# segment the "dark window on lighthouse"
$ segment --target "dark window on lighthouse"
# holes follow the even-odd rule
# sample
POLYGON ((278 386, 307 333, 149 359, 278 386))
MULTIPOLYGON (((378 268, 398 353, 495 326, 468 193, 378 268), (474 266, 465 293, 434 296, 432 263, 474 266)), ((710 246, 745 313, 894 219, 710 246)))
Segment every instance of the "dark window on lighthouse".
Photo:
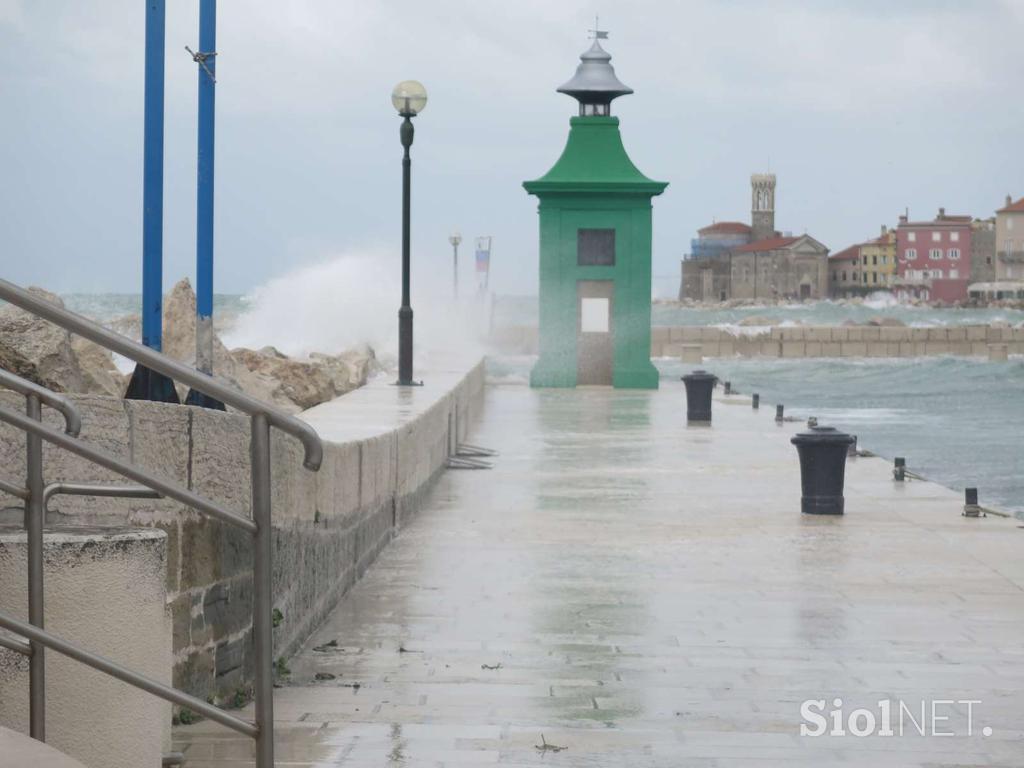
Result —
POLYGON ((615 266, 615 229, 578 229, 578 266, 615 266))

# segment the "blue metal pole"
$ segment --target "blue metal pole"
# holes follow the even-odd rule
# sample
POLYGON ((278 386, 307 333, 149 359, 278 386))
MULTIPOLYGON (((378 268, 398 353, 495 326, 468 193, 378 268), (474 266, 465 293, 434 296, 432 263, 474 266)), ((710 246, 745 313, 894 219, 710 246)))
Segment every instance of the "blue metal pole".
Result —
MULTIPOLYGON (((216 57, 210 55, 203 60, 205 66, 198 66, 198 163, 197 186, 197 337, 196 368, 210 375, 213 370, 213 293, 214 184, 215 83, 216 57)), ((199 54, 213 54, 216 50, 216 0, 201 0, 200 11, 199 54)))
POLYGON ((142 343, 160 352, 162 339, 162 253, 163 185, 164 105, 165 0, 146 0, 144 120, 143 258, 142 343))
MULTIPOLYGON (((145 0, 145 57, 143 197, 143 279, 141 316, 143 345, 160 352, 162 344, 162 235, 163 211, 164 85, 165 29, 166 0, 145 0)), ((172 380, 140 364, 135 369, 125 394, 126 398, 178 403, 178 398, 172 380)))

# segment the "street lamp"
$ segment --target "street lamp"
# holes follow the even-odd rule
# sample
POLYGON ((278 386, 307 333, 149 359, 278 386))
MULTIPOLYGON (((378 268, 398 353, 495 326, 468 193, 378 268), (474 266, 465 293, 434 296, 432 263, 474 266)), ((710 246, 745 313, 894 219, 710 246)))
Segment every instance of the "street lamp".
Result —
POLYGON ((462 240, 461 234, 456 230, 449 237, 449 241, 453 248, 453 295, 456 300, 458 297, 458 247, 462 240))
POLYGON ((399 310, 399 372, 398 385, 408 386, 418 384, 413 379, 413 313, 410 303, 410 201, 411 169, 410 148, 413 142, 414 130, 411 119, 424 109, 427 102, 427 94, 423 84, 413 80, 399 82, 393 90, 391 98, 394 106, 403 120, 400 130, 400 138, 404 151, 403 161, 402 224, 402 304, 399 310))

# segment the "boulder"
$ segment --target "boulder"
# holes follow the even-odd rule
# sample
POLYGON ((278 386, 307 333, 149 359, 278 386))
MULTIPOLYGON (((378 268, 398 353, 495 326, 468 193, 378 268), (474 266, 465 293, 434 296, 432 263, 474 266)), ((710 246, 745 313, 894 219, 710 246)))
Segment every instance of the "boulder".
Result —
MULTIPOLYGON (((85 392, 85 383, 79 363, 72 349, 71 335, 63 329, 12 305, 0 306, 0 367, 56 392, 85 392)), ((59 297, 33 286, 29 291, 60 306, 64 305, 59 297)))
POLYGON ((116 367, 111 352, 88 340, 75 336, 71 342, 72 352, 77 360, 81 373, 85 393, 119 397, 123 395, 127 385, 126 377, 116 367))
POLYGON ((232 351, 232 355, 237 364, 261 380, 262 396, 279 405, 290 409, 303 410, 331 399, 335 396, 334 383, 322 366, 315 363, 292 360, 271 347, 260 350, 241 348, 232 351))

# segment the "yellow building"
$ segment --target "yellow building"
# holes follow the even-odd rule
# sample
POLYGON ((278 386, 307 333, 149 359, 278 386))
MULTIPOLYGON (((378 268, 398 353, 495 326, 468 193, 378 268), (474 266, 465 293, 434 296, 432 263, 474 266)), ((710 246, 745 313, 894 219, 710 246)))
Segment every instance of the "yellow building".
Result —
POLYGON ((881 235, 877 238, 861 245, 859 249, 860 257, 862 288, 867 291, 876 290, 887 290, 895 279, 897 273, 896 242, 896 234, 894 229, 889 229, 883 225, 881 229, 881 235))

